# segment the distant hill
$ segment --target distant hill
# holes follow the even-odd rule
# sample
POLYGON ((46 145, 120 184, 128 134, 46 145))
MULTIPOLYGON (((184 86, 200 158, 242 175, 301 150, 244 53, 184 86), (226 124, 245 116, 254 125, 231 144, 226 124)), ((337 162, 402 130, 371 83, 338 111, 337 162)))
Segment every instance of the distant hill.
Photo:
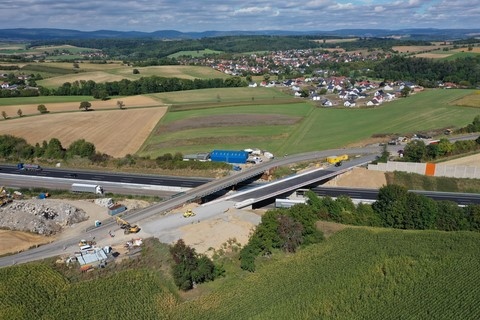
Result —
POLYGON ((16 28, 14 29, 0 29, 0 40, 19 41, 44 40, 81 39, 131 38, 177 39, 196 39, 208 37, 249 35, 293 36, 298 35, 318 36, 361 37, 398 37, 415 40, 449 40, 462 39, 480 36, 480 29, 401 29, 397 30, 381 29, 343 29, 331 31, 297 31, 275 30, 249 31, 214 31, 192 32, 182 32, 174 30, 162 30, 151 32, 127 31, 100 30, 94 31, 84 31, 64 29, 40 28, 16 28))

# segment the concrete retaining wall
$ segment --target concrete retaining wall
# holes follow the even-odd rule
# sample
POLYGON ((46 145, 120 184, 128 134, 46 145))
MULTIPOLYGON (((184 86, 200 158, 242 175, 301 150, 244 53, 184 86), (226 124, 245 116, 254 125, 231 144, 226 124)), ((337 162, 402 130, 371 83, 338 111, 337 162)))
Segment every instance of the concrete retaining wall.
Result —
POLYGON ((380 163, 376 165, 372 164, 368 164, 368 169, 371 170, 387 172, 399 171, 433 176, 437 176, 461 178, 473 178, 480 179, 480 167, 473 166, 451 165, 447 165, 428 163, 394 162, 390 162, 384 163, 380 163))

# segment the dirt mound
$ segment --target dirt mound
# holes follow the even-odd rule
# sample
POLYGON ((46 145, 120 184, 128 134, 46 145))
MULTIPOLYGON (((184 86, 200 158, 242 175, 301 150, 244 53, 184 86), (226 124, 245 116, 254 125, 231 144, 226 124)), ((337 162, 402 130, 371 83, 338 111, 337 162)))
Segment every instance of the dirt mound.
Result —
POLYGON ((0 209, 0 227, 12 230, 25 231, 45 235, 52 235, 58 233, 62 228, 88 219, 88 215, 82 210, 70 204, 46 200, 32 199, 30 200, 23 200, 15 201, 1 208, 0 209))

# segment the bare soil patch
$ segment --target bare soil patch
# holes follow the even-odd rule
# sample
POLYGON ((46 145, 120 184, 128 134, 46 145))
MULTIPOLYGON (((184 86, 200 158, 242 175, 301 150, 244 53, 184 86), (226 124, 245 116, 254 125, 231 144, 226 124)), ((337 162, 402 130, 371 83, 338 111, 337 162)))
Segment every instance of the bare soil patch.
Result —
POLYGON ((443 162, 442 162, 438 164, 447 165, 454 165, 473 166, 480 166, 480 154, 474 154, 476 155, 472 155, 456 159, 443 162))
POLYGON ((54 240, 54 237, 49 237, 20 231, 0 230, 0 255, 17 252, 23 251, 28 249, 34 246, 48 243, 54 240))
MULTIPOLYGON (((150 97, 139 95, 141 96, 134 96, 112 99, 104 101, 98 100, 91 100, 89 101, 92 105, 91 109, 95 110, 118 109, 117 101, 123 101, 126 109, 133 108, 144 107, 163 106, 158 101, 150 97)), ((6 112, 9 117, 16 117, 18 109, 22 110, 24 116, 31 115, 39 115, 37 108, 39 104, 26 104, 22 105, 14 105, 0 106, 0 110, 6 112)), ((82 112, 79 110, 80 102, 67 102, 63 103, 52 103, 44 104, 50 113, 63 112, 69 112, 71 111, 82 112)), ((45 114, 41 116, 49 116, 45 114)))
POLYGON ((260 125, 264 126, 275 125, 291 125, 300 121, 301 117, 293 117, 284 115, 268 114, 231 114, 229 115, 214 115, 206 117, 201 117, 179 120, 160 127, 156 130, 157 134, 169 132, 173 132, 185 130, 214 127, 250 126, 256 126, 260 125))
POLYGON ((249 237, 256 225, 249 216, 254 216, 257 214, 245 211, 231 209, 218 218, 198 222, 181 228, 182 238, 185 242, 187 244, 195 248, 198 253, 212 253, 211 248, 218 250, 230 239, 235 239, 237 244, 244 246, 248 243, 249 237))
POLYGON ((26 139, 28 143, 33 144, 54 138, 59 139, 64 147, 68 147, 74 140, 83 139, 95 144, 97 150, 115 157, 121 157, 127 154, 133 154, 137 151, 166 112, 166 106, 156 108, 117 110, 51 114, 37 117, 26 117, 4 121, 0 127, 0 134, 9 134, 26 139))
POLYGON ((377 189, 387 184, 385 173, 380 171, 371 171, 365 168, 354 168, 354 169, 343 174, 338 176, 324 184, 325 186, 338 187, 347 187, 368 188, 377 189))
POLYGON ((316 224, 317 229, 323 232, 325 238, 328 238, 334 234, 345 229, 347 227, 351 227, 349 226, 333 222, 323 221, 317 221, 316 224))

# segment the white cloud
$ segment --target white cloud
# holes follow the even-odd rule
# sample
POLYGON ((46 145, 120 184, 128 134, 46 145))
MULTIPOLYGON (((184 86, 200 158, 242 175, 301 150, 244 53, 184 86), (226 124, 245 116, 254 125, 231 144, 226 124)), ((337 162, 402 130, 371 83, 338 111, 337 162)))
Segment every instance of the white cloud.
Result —
POLYGON ((30 27, 34 28, 43 27, 85 30, 97 30, 101 29, 122 30, 153 31, 167 29, 173 29, 181 31, 282 29, 287 30, 327 30, 347 28, 362 28, 379 27, 393 29, 419 27, 454 28, 480 28, 480 0, 375 0, 308 0, 304 3, 291 0, 207 0, 144 0, 122 1, 104 0, 100 1, 86 0, 81 1, 63 0, 0 0, 0 28, 30 27))
POLYGON ((261 7, 263 8, 257 7, 247 7, 249 8, 245 8, 239 9, 234 11, 235 14, 247 14, 245 15, 256 14, 267 12, 271 12, 273 10, 269 7, 261 7))

